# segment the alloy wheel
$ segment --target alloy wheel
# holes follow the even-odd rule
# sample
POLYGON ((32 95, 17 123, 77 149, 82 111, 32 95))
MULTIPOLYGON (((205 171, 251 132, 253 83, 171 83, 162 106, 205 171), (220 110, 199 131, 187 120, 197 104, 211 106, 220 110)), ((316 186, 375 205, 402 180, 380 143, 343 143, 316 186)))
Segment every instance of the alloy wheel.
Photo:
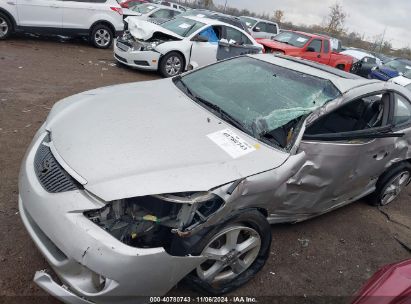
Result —
POLYGON ((7 34, 9 30, 9 27, 7 22, 4 18, 0 16, 0 38, 5 37, 7 34))
POLYGON ((409 183, 410 181, 410 172, 408 171, 402 171, 391 179, 385 188, 385 189, 381 198, 381 205, 387 205, 393 201, 409 183))
POLYGON ((100 29, 96 31, 95 36, 94 38, 97 45, 101 47, 105 47, 109 44, 111 40, 111 36, 108 30, 104 29, 100 29))
POLYGON ((212 240, 207 244, 203 250, 202 255, 208 258, 204 263, 197 267, 196 271, 199 278, 207 283, 211 284, 229 281, 234 279, 250 267, 256 259, 259 253, 261 246, 261 238, 257 231, 251 228, 244 226, 233 226, 225 229, 212 238, 212 240))
POLYGON ((166 73, 170 76, 174 76, 178 74, 180 72, 181 68, 181 59, 176 56, 171 56, 171 57, 167 59, 165 67, 166 73))

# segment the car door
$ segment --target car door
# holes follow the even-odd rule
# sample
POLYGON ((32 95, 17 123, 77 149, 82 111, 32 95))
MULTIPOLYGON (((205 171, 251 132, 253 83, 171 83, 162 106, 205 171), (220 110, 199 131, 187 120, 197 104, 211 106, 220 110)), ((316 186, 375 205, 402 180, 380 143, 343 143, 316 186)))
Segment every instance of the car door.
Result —
POLYGON ((393 133, 391 126, 391 120, 393 94, 388 92, 377 92, 366 96, 356 97, 347 102, 342 106, 319 118, 310 123, 298 148, 297 153, 303 153, 305 161, 298 171, 287 183, 288 188, 296 191, 290 191, 289 197, 298 193, 300 205, 294 207, 302 214, 319 214, 357 199, 373 191, 379 177, 395 159, 399 157, 398 140, 402 140, 402 133, 393 133), (367 120, 374 123, 371 127, 367 125, 367 120))
POLYGON ((320 59, 321 61, 322 41, 321 39, 312 39, 308 44, 305 49, 301 57, 308 60, 319 62, 320 59))
POLYGON ((63 1, 59 0, 17 0, 17 6, 18 20, 19 26, 38 28, 48 28, 49 31, 57 31, 61 30, 62 26, 63 12, 63 1))
POLYGON ((216 62, 217 58, 218 42, 221 37, 222 30, 221 27, 215 26, 211 26, 204 29, 197 34, 192 38, 192 44, 191 51, 190 62, 195 68, 207 65, 216 62))
POLYGON ((77 30, 81 29, 85 30, 89 30, 93 22, 98 20, 92 21, 92 16, 99 12, 98 10, 106 0, 64 0, 63 24, 63 28, 67 30, 77 30))

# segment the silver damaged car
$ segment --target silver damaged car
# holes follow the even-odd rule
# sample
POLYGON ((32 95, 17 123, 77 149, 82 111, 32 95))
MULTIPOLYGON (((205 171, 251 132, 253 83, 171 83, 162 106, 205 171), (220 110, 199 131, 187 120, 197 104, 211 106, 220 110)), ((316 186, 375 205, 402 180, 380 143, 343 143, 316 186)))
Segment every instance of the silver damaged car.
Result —
POLYGON ((169 79, 112 86, 81 93, 58 102, 33 140, 23 161, 19 181, 19 208, 22 219, 30 235, 57 275, 59 282, 45 272, 36 272, 34 280, 40 287, 67 303, 134 303, 147 301, 147 297, 163 295, 182 279, 203 293, 218 295, 231 291, 249 281, 263 266, 267 258, 271 241, 270 224, 297 222, 314 217, 365 197, 374 205, 386 205, 392 202, 410 181, 411 92, 396 84, 364 79, 318 64, 282 56, 252 55, 227 60, 169 79))

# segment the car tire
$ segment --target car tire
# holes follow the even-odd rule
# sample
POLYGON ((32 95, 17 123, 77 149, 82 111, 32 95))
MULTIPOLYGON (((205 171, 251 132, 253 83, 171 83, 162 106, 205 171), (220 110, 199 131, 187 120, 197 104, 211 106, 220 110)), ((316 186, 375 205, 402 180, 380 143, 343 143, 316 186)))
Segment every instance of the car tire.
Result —
POLYGON ((92 28, 90 38, 90 42, 94 47, 102 49, 106 49, 110 47, 112 44, 114 37, 113 31, 107 26, 103 24, 97 24, 92 28))
POLYGON ((369 196, 369 201, 372 205, 379 206, 385 206, 389 204, 397 198, 404 188, 410 183, 411 179, 411 164, 407 162, 403 162, 394 166, 384 173, 379 179, 376 185, 376 189, 374 193, 369 196))
POLYGON ((180 53, 176 52, 169 52, 161 58, 159 65, 159 71, 162 76, 166 78, 171 77, 178 75, 184 71, 185 63, 183 56, 180 53))
POLYGON ((0 40, 4 40, 8 38, 11 34, 13 31, 13 24, 9 18, 9 17, 4 14, 0 12, 0 40))
POLYGON ((224 294, 234 290, 245 284, 257 274, 264 265, 268 257, 271 243, 271 228, 265 216, 257 210, 246 210, 237 212, 228 220, 224 223, 210 230, 194 248, 192 254, 197 255, 204 255, 214 253, 211 257, 200 265, 185 278, 185 282, 192 288, 202 293, 215 296, 224 294), (247 250, 245 244, 252 244, 255 246, 247 250), (217 255, 218 251, 228 253, 224 255, 217 255), (216 270, 217 274, 213 274, 212 268, 216 270), (235 249, 230 245, 235 245, 235 249), (217 269, 222 269, 219 273, 217 269))

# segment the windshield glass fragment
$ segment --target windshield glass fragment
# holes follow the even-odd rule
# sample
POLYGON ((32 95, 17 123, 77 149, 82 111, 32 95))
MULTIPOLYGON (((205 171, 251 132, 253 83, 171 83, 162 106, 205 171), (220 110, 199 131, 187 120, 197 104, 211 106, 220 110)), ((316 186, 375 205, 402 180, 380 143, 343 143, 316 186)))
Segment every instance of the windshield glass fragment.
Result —
POLYGON ((249 57, 240 57, 207 67, 182 77, 181 81, 184 86, 183 90, 193 99, 212 111, 225 114, 220 117, 242 130, 258 138, 287 124, 292 121, 302 117, 341 95, 337 88, 330 81, 292 70, 249 57))

